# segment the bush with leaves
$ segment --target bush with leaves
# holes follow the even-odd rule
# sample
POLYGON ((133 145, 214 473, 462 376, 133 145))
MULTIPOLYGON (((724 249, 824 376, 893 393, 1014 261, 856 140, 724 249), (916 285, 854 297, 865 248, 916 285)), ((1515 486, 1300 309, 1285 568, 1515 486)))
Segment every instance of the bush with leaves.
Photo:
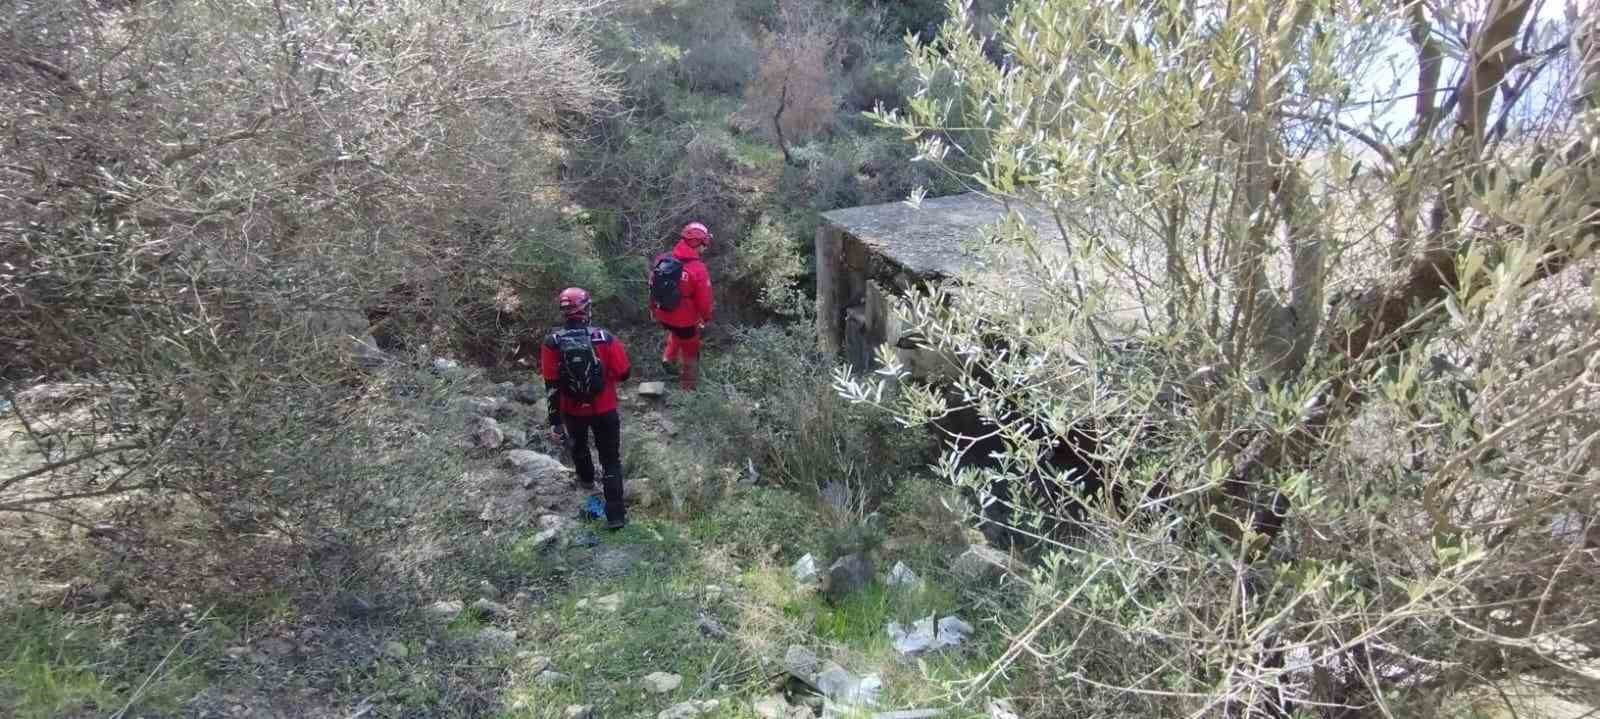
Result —
POLYGON ((837 376, 838 390, 857 402, 884 404, 903 422, 922 426, 961 408, 978 413, 1007 449, 995 465, 979 471, 958 461, 966 439, 950 438, 939 473, 982 494, 1000 483, 1041 482, 1076 491, 1040 459, 1072 427, 1094 428, 1107 478, 1069 541, 1045 532, 1064 507, 1015 492, 1020 531, 1035 534, 1045 554, 1030 614, 1016 619, 1012 645, 971 687, 980 692, 1019 663, 1033 670, 1027 715, 1160 716, 1435 716, 1454 694, 1521 680, 1591 703, 1600 692, 1589 669, 1600 653, 1593 525, 1600 511, 1597 335, 1600 317, 1593 271, 1600 128, 1600 22, 1594 12, 1536 19, 1532 2, 1497 0, 1450 10, 1419 2, 1393 5, 1245 2, 1199 10, 1162 3, 1015 2, 997 38, 1007 55, 997 66, 956 2, 939 39, 912 51, 924 87, 949 82, 964 98, 948 105, 923 94, 878 119, 917 141, 923 157, 972 163, 966 179, 1019 208, 974 248, 1010 268, 1003 279, 977 275, 906 302, 902 315, 955 377, 944 391, 904 377, 895 354, 879 352, 888 374, 901 376, 899 401, 879 401, 875 379, 837 376), (1345 112, 1391 42, 1411 45, 1418 93, 1405 99, 1411 122, 1394 131, 1345 112))
POLYGON ((586 3, 537 0, 476 0, 444 10, 436 3, 406 0, 373 6, 284 2, 237 7, 194 1, 148 4, 0 3, 0 105, 29 110, 0 116, 7 151, 0 174, 0 348, 7 380, 78 383, 102 399, 75 417, 78 442, 34 442, 36 452, 0 477, 0 513, 35 513, 77 522, 82 501, 123 494, 181 496, 213 510, 246 505, 263 526, 296 536, 346 510, 338 504, 372 431, 359 410, 361 377, 348 362, 351 337, 366 334, 363 302, 402 286, 446 316, 470 316, 523 276, 513 265, 522 232, 555 217, 554 177, 563 124, 615 99, 586 44, 586 3))

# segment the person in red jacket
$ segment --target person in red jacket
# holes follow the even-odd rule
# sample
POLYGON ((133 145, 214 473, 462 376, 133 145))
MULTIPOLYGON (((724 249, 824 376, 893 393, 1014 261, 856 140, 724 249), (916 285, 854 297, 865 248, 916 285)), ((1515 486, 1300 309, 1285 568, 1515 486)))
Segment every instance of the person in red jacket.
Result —
POLYGON ((621 342, 606 330, 590 324, 590 295, 585 289, 574 287, 563 290, 557 298, 564 326, 546 336, 541 346, 541 375, 545 383, 551 436, 558 443, 570 446, 580 487, 591 492, 595 489, 595 470, 588 442, 589 433, 593 433, 603 472, 602 482, 607 529, 621 529, 626 523, 620 448, 620 416, 618 410, 617 385, 629 379, 631 372, 629 358, 621 342))
POLYGON ((710 276, 700 254, 712 243, 712 235, 704 224, 692 221, 681 230, 679 241, 672 251, 658 256, 652 266, 650 277, 650 305, 653 317, 667 332, 662 362, 669 374, 677 367, 682 389, 693 390, 697 384, 701 331, 712 316, 713 302, 710 276))

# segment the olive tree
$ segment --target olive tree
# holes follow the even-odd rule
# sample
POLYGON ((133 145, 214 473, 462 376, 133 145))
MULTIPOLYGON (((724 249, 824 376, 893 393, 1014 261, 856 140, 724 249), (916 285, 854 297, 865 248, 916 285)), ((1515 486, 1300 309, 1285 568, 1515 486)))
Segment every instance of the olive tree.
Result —
POLYGON ((1014 533, 1032 537, 1042 556, 1009 650, 967 688, 978 694, 1022 666, 1038 673, 1025 702, 1044 716, 1429 716, 1452 700, 1515 680, 1574 696, 1594 696, 1597 491, 1598 285, 1593 272, 1600 129, 1600 24, 1592 8, 1517 0, 1296 2, 1017 1, 996 35, 1004 60, 991 61, 959 2, 936 41, 913 44, 912 59, 925 89, 900 109, 874 113, 919 146, 920 157, 1021 208, 974 243, 1005 275, 968 276, 908 298, 900 314, 925 351, 944 360, 945 386, 919 385, 886 347, 878 377, 837 377, 838 391, 857 401, 880 403, 910 426, 974 411, 1006 451, 982 470, 960 460, 977 437, 949 435, 939 473, 987 502, 1009 501, 1014 533), (1097 477, 1070 476, 1041 458, 1073 431, 1091 433, 1097 477))
POLYGON ((267 0, 252 2, 0 2, 0 322, 0 368, 26 439, 0 476, 0 513, 36 513, 73 521, 82 502, 131 492, 188 497, 216 510, 240 502, 282 530, 328 509, 336 487, 348 489, 365 439, 382 429, 363 425, 343 348, 367 331, 362 305, 393 287, 408 287, 441 307, 495 294, 494 280, 514 281, 534 270, 514 265, 527 230, 558 207, 557 169, 563 129, 615 96, 585 41, 588 5, 576 0, 357 1, 267 0), (20 390, 43 381, 94 398, 86 411, 48 416, 20 390))

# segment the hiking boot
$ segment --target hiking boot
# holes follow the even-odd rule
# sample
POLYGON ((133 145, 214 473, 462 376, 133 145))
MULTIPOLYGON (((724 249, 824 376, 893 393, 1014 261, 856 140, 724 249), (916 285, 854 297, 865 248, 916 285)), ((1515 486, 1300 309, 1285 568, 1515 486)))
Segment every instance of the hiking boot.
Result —
POLYGON ((623 529, 626 525, 626 520, 621 518, 616 518, 614 519, 608 519, 605 526, 607 530, 614 531, 623 529))
POLYGON ((678 372, 677 365, 671 361, 664 359, 661 362, 662 371, 664 376, 669 377, 675 376, 678 372))

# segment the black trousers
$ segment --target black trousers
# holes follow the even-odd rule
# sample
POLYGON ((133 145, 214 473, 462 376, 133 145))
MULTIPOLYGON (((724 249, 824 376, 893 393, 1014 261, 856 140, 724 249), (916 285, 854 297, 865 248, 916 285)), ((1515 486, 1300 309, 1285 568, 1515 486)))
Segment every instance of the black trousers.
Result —
POLYGON ((573 462, 581 484, 587 488, 593 487, 595 480, 595 469, 589 443, 589 437, 592 430, 603 473, 601 479, 605 502, 605 510, 608 520, 625 520, 623 477, 620 455, 620 414, 614 410, 604 414, 592 416, 576 416, 563 414, 563 424, 570 437, 573 462))

